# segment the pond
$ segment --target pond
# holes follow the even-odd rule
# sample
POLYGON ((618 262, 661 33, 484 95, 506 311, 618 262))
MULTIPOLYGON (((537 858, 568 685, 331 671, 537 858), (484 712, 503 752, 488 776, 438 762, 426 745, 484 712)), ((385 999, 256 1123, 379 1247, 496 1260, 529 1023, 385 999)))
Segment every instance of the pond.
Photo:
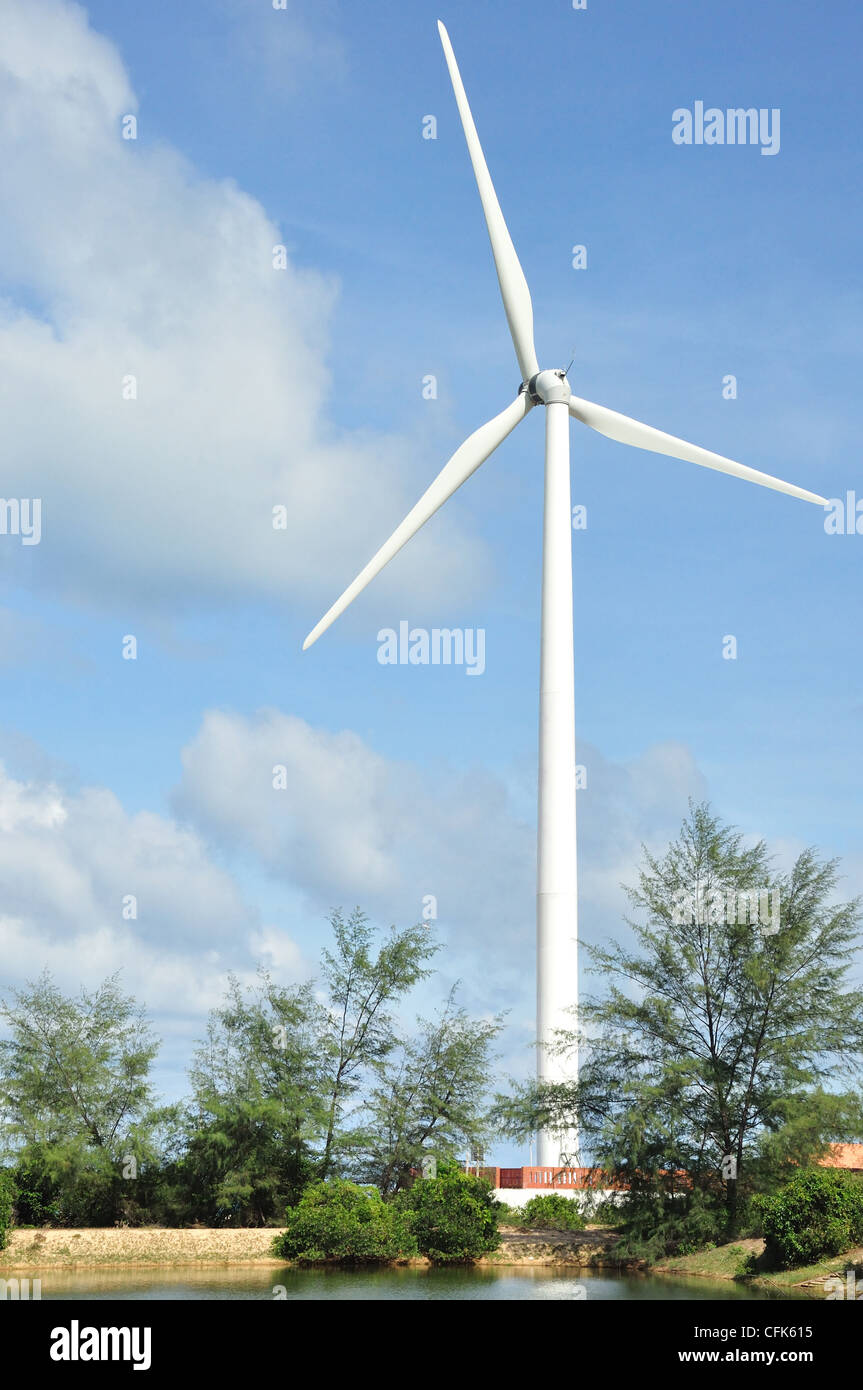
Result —
MULTIPOLYGON (((175 1267, 168 1269, 47 1269, 41 1279, 41 1300, 373 1300, 519 1300, 571 1301, 580 1300, 761 1300, 777 1297, 769 1292, 729 1282, 697 1278, 581 1270, 549 1266, 535 1267, 435 1269, 413 1267, 372 1270, 298 1270, 291 1267, 234 1265, 219 1268, 175 1267)), ((782 1299, 807 1297, 783 1291, 782 1299)))

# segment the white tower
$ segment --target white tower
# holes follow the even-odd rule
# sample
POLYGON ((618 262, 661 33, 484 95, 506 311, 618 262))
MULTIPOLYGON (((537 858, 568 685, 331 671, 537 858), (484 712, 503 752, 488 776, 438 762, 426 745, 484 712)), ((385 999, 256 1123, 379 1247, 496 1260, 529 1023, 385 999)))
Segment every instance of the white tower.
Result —
MULTIPOLYGON (((546 404, 546 444, 543 543, 539 739, 537 865, 537 1075, 539 1082, 575 1080, 577 1073, 577 1057, 553 1053, 555 1030, 573 1030, 578 996, 574 656, 572 584, 572 534, 569 441, 569 387, 562 373, 542 372, 536 380, 536 392, 546 404)), ((576 1132, 539 1131, 537 1162, 540 1167, 575 1161, 576 1132)))

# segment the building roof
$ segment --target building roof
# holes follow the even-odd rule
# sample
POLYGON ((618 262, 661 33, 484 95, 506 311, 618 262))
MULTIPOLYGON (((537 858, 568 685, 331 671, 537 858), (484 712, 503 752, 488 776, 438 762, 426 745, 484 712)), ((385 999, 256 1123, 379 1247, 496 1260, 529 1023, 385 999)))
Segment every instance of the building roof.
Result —
POLYGON ((830 1145, 830 1153, 820 1160, 822 1166, 852 1170, 863 1171, 863 1143, 838 1143, 830 1145))

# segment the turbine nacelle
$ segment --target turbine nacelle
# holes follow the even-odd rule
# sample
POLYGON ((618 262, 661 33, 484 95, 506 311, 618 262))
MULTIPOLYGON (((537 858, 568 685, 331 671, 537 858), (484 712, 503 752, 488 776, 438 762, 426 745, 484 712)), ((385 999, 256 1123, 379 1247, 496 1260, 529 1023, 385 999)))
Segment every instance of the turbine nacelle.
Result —
POLYGON ((521 389, 526 390, 534 404, 549 404, 558 402, 568 405, 572 394, 567 380, 566 371, 562 369, 548 369, 536 373, 521 389))

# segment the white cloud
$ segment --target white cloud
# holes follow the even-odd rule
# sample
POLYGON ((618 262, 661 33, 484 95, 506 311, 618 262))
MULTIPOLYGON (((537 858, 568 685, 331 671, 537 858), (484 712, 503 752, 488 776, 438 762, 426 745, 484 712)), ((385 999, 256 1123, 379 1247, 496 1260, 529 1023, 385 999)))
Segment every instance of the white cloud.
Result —
POLYGON ((153 1011, 198 1016, 218 1000, 228 968, 249 975, 262 954, 291 979, 304 974, 300 952, 288 935, 262 922, 256 910, 245 902, 229 873, 212 861, 199 835, 149 811, 129 816, 109 790, 91 787, 71 794, 49 783, 15 781, 0 767, 0 883, 2 887, 0 942, 4 986, 35 977, 46 965, 62 987, 74 992, 121 968, 124 986, 153 1011), (129 894, 136 898, 137 916, 125 920, 122 909, 129 894))
MULTIPOLYGON (((298 718, 270 708, 251 718, 219 711, 208 711, 194 740, 182 751, 183 777, 174 799, 176 811, 223 846, 249 852, 273 874, 302 888, 317 905, 359 905, 389 920, 419 920, 425 894, 437 897, 440 925, 452 929, 460 949, 471 951, 494 949, 498 965, 532 962, 535 843, 535 827, 517 814, 504 782, 482 769, 439 766, 433 771, 383 757, 354 732, 318 729, 298 718), (275 768, 285 768, 284 789, 272 786, 275 768)), ((632 881, 642 841, 659 847, 678 829, 689 799, 705 795, 705 784, 687 748, 667 743, 624 765, 612 764, 593 749, 580 750, 589 767, 588 788, 578 794, 582 915, 588 937, 594 939, 599 924, 617 929, 625 905, 620 880, 632 881)))
POLYGON ((179 813, 224 845, 252 852, 273 874, 291 880, 322 905, 359 904, 392 920, 413 921, 420 919, 424 895, 437 895, 441 919, 473 921, 475 933, 497 921, 514 885, 532 872, 532 831, 512 815, 503 785, 481 769, 443 769, 433 779, 416 767, 384 758, 352 731, 332 733, 276 710, 264 710, 252 719, 224 712, 208 711, 194 740, 183 751, 183 780, 174 800, 179 813), (285 788, 273 786, 276 768, 285 768, 285 788))
POLYGON ((25 828, 52 829, 66 821, 67 813, 56 790, 50 787, 33 793, 27 785, 3 778, 0 800, 0 831, 8 833, 25 828))
MULTIPOLYGON (((7 299, 0 302, 0 378, 3 382, 5 495, 43 498, 43 538, 39 547, 3 547, 0 560, 34 587, 106 605, 129 601, 174 613, 203 598, 330 601, 401 518, 442 462, 413 440, 335 427, 328 417, 327 325, 337 287, 313 270, 273 270, 272 250, 283 238, 260 204, 231 181, 202 178, 176 150, 148 142, 146 122, 114 46, 88 28, 83 10, 60 0, 0 0, 0 155, 5 191, 0 253, 7 299), (121 139, 121 117, 138 112, 139 140, 121 139), (273 531, 272 507, 288 507, 288 531, 273 531), (137 400, 122 399, 122 379, 136 377, 137 400)), ((398 560, 381 583, 422 607, 423 573, 434 563, 438 601, 470 594, 485 572, 482 546, 461 535, 451 515, 398 560)))
MULTIPOLYGON (((461 980, 460 998, 473 1013, 509 1009, 505 1070, 527 1072, 534 1066, 535 826, 518 813, 515 803, 528 804, 515 777, 510 789, 496 776, 479 768, 421 767, 385 758, 353 731, 331 732, 271 708, 251 717, 211 710, 182 756, 183 776, 174 798, 175 811, 221 848, 250 855, 278 879, 304 891, 311 910, 359 905, 376 920, 404 925, 421 919, 424 895, 437 897, 438 933, 444 947, 435 960, 438 973, 420 992, 422 1009, 429 1012, 452 981, 461 980), (273 789, 273 768, 286 769, 286 788, 273 789)), ((679 829, 690 799, 704 798, 707 786, 688 748, 670 743, 652 747, 626 764, 616 764, 582 743, 578 757, 588 766, 588 787, 579 793, 579 934, 585 942, 626 935, 627 902, 621 883, 634 883, 643 844, 660 853, 679 829)))

